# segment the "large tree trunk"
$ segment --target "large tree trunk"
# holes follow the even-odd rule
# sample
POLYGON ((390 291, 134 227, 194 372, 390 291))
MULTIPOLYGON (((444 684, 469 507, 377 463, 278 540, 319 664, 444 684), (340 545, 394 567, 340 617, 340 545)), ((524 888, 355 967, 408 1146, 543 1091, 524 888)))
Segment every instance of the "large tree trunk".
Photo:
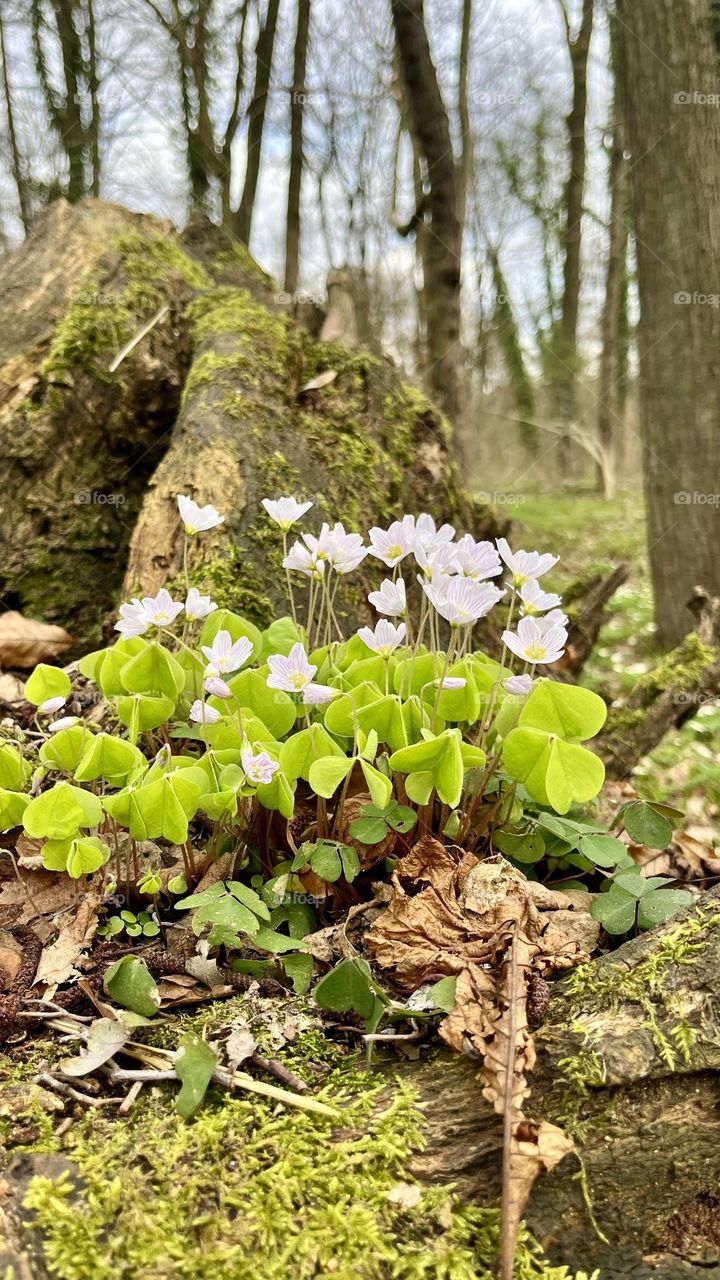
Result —
POLYGON ((433 395, 455 425, 460 421, 462 405, 460 374, 461 355, 460 338, 460 230, 457 205, 457 177, 448 117, 432 59, 424 17, 423 0, 392 0, 392 12, 399 60, 406 93, 410 128, 424 168, 423 179, 427 185, 426 214, 429 224, 423 243, 424 292, 426 301, 428 380, 433 395))
POLYGON ((696 584, 716 595, 720 590, 720 558, 717 553, 717 482, 720 471, 720 307, 716 304, 720 271, 720 112, 711 104, 720 89, 720 80, 707 0, 618 0, 618 69, 622 106, 632 157, 630 173, 637 244, 641 314, 638 332, 640 353, 640 407, 649 550, 655 598, 657 633, 661 644, 675 644, 693 623, 685 604, 696 584))
MULTIPOLYGON (((259 505, 261 497, 296 490, 316 500, 312 521, 337 518, 362 528, 409 510, 429 509, 481 534, 495 529, 466 499, 450 459, 445 425, 430 402, 401 384, 389 362, 319 342, 272 306, 272 285, 243 249, 229 249, 226 234, 199 218, 179 239, 167 224, 89 199, 73 208, 60 201, 38 220, 24 246, 7 260, 0 290, 0 524, 3 530, 0 605, 67 626, 82 651, 100 642, 109 611, 116 609, 120 590, 153 589, 177 575, 181 530, 174 497, 180 491, 215 502, 229 517, 222 540, 197 539, 198 561, 190 570, 223 598, 262 623, 283 603, 278 543, 259 505), (335 370, 336 381, 317 392, 301 390, 320 370, 335 370), (152 326, 114 367, 123 350, 152 321, 152 326)), ((362 574, 345 595, 345 607, 354 609, 361 596, 362 574)))

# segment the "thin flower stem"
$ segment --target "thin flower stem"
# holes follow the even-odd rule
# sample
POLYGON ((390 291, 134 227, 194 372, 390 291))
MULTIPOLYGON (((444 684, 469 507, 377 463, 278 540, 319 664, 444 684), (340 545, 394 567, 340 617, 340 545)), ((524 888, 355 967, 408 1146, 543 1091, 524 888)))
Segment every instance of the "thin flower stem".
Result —
POLYGON ((188 535, 184 533, 183 540, 183 572, 186 591, 186 596, 190 588, 188 564, 188 535))
MULTIPOLYGON (((285 566, 285 570, 289 601, 291 610, 291 615, 294 623, 297 627, 297 615, 291 576, 290 569, 285 566)), ((287 558, 288 554, 287 539, 287 530, 283 530, 283 563, 287 558)))
POLYGON ((431 724, 434 732, 437 711, 443 683, 448 671, 456 641, 457 631, 457 627, 451 627, 450 637, 441 674, 438 681, 433 707, 431 719, 431 724))

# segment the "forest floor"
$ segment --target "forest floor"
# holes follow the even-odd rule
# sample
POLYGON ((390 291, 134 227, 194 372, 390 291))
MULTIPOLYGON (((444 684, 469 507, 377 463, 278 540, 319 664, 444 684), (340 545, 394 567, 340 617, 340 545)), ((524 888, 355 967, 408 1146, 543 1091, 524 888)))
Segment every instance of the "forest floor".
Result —
MULTIPOLYGON (((175 1049, 181 1035, 190 1031, 214 1041, 253 1037, 258 1049, 307 1081, 313 1096, 341 1110, 340 1123, 274 1105, 266 1099, 212 1087, 198 1116, 188 1125, 173 1111, 171 1087, 146 1086, 127 1114, 121 1114, 92 1081, 80 1080, 78 1100, 50 1094, 41 1076, 69 1051, 53 1036, 37 1042, 20 1035, 0 1064, 0 1142, 9 1157, 0 1171, 0 1276, 98 1280, 120 1273, 127 1280, 202 1280, 219 1272, 247 1280, 306 1280, 331 1273, 336 1280, 489 1280, 498 1241, 497 1211, 465 1203, 449 1186, 427 1186, 415 1178, 414 1162, 424 1143, 425 1118, 412 1091, 394 1079, 397 1059, 369 1073, 353 1042, 331 1040, 315 1006, 305 999, 270 1000, 257 993, 176 1010, 149 1035, 151 1043, 175 1049)), ((549 585, 561 592, 572 581, 626 561, 630 570, 584 675, 587 684, 605 694, 621 695, 654 663, 651 596, 645 551, 642 503, 636 494, 623 494, 610 504, 590 495, 537 495, 512 510, 515 545, 550 547, 562 557, 549 585)), ((717 842, 720 778, 720 707, 710 704, 639 767, 635 783, 644 794, 675 801, 689 812, 689 833, 705 831, 705 844, 717 842)), ((515 1268, 520 1280, 567 1280, 566 1268, 547 1265, 526 1234, 522 1237, 515 1268)))
MULTIPOLYGON (((643 500, 639 491, 625 491, 609 502, 594 494, 563 493, 526 495, 522 505, 508 508, 518 545, 551 547, 561 562, 547 580, 550 587, 561 593, 570 583, 597 572, 608 573, 620 563, 629 565, 629 578, 612 599, 610 619, 602 631, 583 675, 583 682, 605 696, 627 694, 640 676, 657 664, 658 654, 654 644, 651 589, 646 549, 643 500)), ((697 714, 677 732, 668 735, 657 749, 635 770, 634 783, 645 797, 679 805, 687 813, 689 830, 707 843, 720 843, 720 704, 716 700, 698 708, 697 714)))

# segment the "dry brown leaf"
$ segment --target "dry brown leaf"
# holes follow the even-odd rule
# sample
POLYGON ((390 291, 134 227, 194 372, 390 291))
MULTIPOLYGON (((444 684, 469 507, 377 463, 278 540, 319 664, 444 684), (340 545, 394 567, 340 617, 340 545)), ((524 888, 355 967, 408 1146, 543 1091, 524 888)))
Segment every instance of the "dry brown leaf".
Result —
POLYGON ((94 892, 89 888, 83 897, 73 918, 64 924, 56 941, 43 950, 33 985, 44 983, 50 990, 78 975, 76 964, 94 937, 98 926, 98 910, 103 898, 102 890, 94 892))
POLYGON ((6 668, 31 669, 39 663, 56 657, 71 646, 72 638, 64 628, 28 618, 16 611, 9 611, 0 615, 0 666, 6 668))
POLYGON ((300 389, 300 393, 302 394, 321 389, 335 381, 338 375, 338 370, 326 370, 315 377, 308 382, 300 389))
POLYGON ((11 986, 22 964, 23 954, 24 949, 22 943, 6 930, 0 930, 0 990, 11 986))
POLYGON ((21 702, 24 698, 24 682, 14 675, 9 673, 2 673, 0 676, 0 700, 9 703, 21 702))
POLYGON ((505 1119, 501 1266, 502 1280, 511 1280, 515 1242, 520 1219, 535 1177, 572 1150, 572 1141, 555 1126, 528 1120, 523 1113, 528 1091, 527 1074, 535 1064, 535 1049, 528 1021, 528 991, 530 983, 586 961, 589 957, 561 927, 557 917, 568 918, 572 904, 568 897, 528 882, 522 873, 500 856, 480 862, 469 852, 455 854, 431 837, 426 837, 399 863, 393 879, 393 898, 364 938, 382 968, 390 970, 397 984, 409 990, 447 974, 456 976, 454 1008, 441 1024, 440 1034, 455 1049, 479 1056, 484 1095, 505 1119))
POLYGON ((4 883, 0 892, 0 923, 34 924, 39 918, 52 916, 78 902, 79 893, 77 884, 68 877, 47 870, 29 870, 22 872, 22 884, 15 878, 4 883))
POLYGON ((231 1032, 225 1044, 225 1050, 229 1065, 233 1070, 255 1053, 257 1046, 256 1040, 247 1024, 240 1022, 232 1024, 231 1032))

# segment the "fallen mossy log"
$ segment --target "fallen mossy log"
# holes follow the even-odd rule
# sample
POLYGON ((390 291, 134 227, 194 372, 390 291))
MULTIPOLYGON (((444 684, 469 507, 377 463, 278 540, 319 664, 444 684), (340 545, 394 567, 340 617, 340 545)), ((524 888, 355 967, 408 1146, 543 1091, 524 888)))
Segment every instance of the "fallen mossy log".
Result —
POLYGON ((562 679, 576 680, 590 656, 609 613, 608 606, 614 595, 628 578, 628 567, 622 564, 605 576, 596 574, 586 581, 573 583, 563 597, 563 606, 569 615, 568 639, 564 658, 552 669, 562 679))
MULTIPOLYGON (((4 260, 0 297, 0 518, 3 530, 0 606, 65 626, 82 653, 98 645, 121 591, 149 591, 179 576, 182 532, 175 502, 178 491, 215 504, 227 515, 223 552, 211 536, 192 548, 191 575, 211 587, 216 597, 264 625, 281 594, 280 547, 258 502, 297 489, 315 501, 311 527, 338 519, 361 528, 422 508, 482 537, 507 530, 486 507, 468 500, 451 457, 449 426, 424 394, 402 382, 389 360, 316 340, 282 310, 270 280, 242 247, 204 219, 192 222, 180 236, 169 223, 91 199, 72 206, 60 200, 37 219, 24 245, 4 260)), ((353 608, 365 594, 357 580, 343 603, 353 608)))
POLYGON ((653 750, 667 733, 679 727, 703 705, 716 700, 720 694, 720 600, 710 598, 698 588, 689 604, 698 621, 696 630, 691 633, 654 668, 639 679, 632 692, 624 702, 611 708, 605 728, 594 743, 594 748, 604 761, 608 776, 614 779, 626 778, 643 757, 653 750))
MULTIPOLYGON (((552 1261, 590 1272, 599 1266, 601 1277, 676 1280, 689 1276, 720 1277, 720 1233, 717 1210, 720 1179, 720 1116, 716 1075, 720 1059, 720 890, 699 897, 697 904, 663 926, 555 983, 544 1024, 535 1034, 538 1055, 530 1102, 533 1112, 564 1126, 575 1139, 577 1151, 535 1184, 524 1216, 552 1261)), ((427 1183, 453 1182, 464 1197, 485 1204, 496 1202, 500 1191, 502 1123, 481 1096, 476 1063, 444 1053, 431 1060, 408 1063, 400 1077, 418 1091, 426 1121, 426 1150, 412 1159, 412 1172, 427 1183)))
MULTIPOLYGON (((476 1061, 423 1045, 417 1062, 387 1054, 368 1077, 357 1060, 314 1028, 286 1047, 285 1065, 311 1083, 313 1096, 344 1111, 342 1125, 294 1111, 279 1114, 261 1099, 215 1092, 189 1126, 173 1112, 170 1084, 141 1095, 126 1116, 102 1096, 56 1138, 61 1103, 32 1079, 42 1062, 67 1052, 51 1040, 31 1042, 26 1068, 17 1046, 0 1094, 0 1137, 7 1145, 0 1219, 4 1232, 0 1260, 27 1277, 94 1280, 119 1270, 130 1280, 156 1275, 202 1277, 218 1273, 300 1280, 322 1273, 375 1280, 394 1274, 410 1280, 490 1280, 499 1235, 496 1209, 500 1185, 503 1122, 482 1099, 476 1061), (149 1267, 147 1249, 152 1238, 156 1271, 149 1267)), ((549 1260, 541 1264, 523 1235, 516 1266, 522 1280, 562 1280, 599 1271, 601 1280, 682 1280, 720 1276, 717 1193, 720 1176, 720 1117, 716 1095, 720 1055, 720 891, 714 891, 672 921, 555 983, 543 1026, 535 1033, 538 1061, 532 1079, 532 1112, 566 1126, 578 1149, 536 1182, 524 1217, 549 1260)), ((245 996, 164 1023, 158 1043, 174 1045, 181 1030, 193 1026, 210 1040, 234 1019, 248 1016, 245 996)), ((279 1018, 298 1018, 300 1007, 290 1000, 279 1018)))

